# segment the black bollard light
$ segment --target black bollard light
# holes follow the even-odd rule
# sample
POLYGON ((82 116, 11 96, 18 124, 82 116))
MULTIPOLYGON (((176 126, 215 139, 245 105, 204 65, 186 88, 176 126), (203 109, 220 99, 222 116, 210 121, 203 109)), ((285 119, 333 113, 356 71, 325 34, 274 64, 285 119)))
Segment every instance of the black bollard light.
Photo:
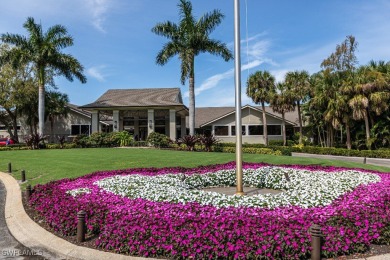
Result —
POLYGON ((77 227, 77 242, 84 242, 85 240, 86 226, 85 222, 86 212, 83 210, 82 210, 77 213, 78 222, 77 227))
POLYGON ((321 229, 320 225, 314 224, 310 227, 311 241, 312 250, 311 253, 311 260, 321 260, 321 240, 322 236, 321 229))
POLYGON ((27 181, 26 180, 25 170, 22 170, 21 173, 21 181, 23 182, 27 181))
POLYGON ((363 164, 366 164, 366 157, 364 157, 363 164))
POLYGON ((12 173, 12 165, 10 161, 8 164, 8 173, 12 173))
POLYGON ((26 190, 26 197, 27 203, 29 201, 32 193, 32 190, 31 185, 27 185, 26 190))

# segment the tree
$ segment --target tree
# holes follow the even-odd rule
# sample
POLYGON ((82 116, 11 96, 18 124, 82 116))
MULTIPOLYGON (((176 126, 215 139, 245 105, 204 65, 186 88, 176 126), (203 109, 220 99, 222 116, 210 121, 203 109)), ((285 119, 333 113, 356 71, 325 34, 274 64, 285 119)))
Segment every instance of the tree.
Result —
POLYGON ((58 75, 62 75, 70 81, 73 81, 74 77, 81 81, 82 83, 86 83, 86 78, 83 74, 83 66, 73 56, 61 52, 62 49, 73 45, 73 38, 67 33, 67 29, 61 25, 55 25, 51 27, 44 33, 41 25, 36 23, 32 17, 29 17, 23 26, 28 31, 28 38, 22 35, 6 33, 1 35, 1 40, 5 43, 15 45, 1 57, 0 63, 7 61, 12 63, 15 68, 21 64, 31 63, 38 80, 38 107, 39 129, 39 134, 43 135, 44 128, 45 98, 45 87, 47 83, 47 71, 52 70, 58 75))
POLYGON ((294 101, 297 107, 298 112, 299 124, 299 134, 300 132, 299 140, 299 144, 302 144, 302 138, 303 134, 302 125, 301 102, 305 102, 308 98, 310 94, 311 89, 310 88, 310 83, 309 79, 310 77, 308 72, 303 70, 304 71, 300 71, 288 72, 286 75, 285 79, 285 83, 288 87, 288 88, 291 92, 294 101))
POLYGON ((345 124, 347 139, 347 148, 351 150, 350 125, 351 121, 349 116, 351 112, 348 104, 349 94, 351 93, 350 89, 355 79, 355 68, 357 61, 355 54, 358 44, 354 36, 350 35, 340 44, 336 46, 336 50, 327 58, 322 61, 321 66, 324 70, 325 82, 332 84, 326 84, 330 89, 328 97, 328 110, 327 108, 325 119, 331 122, 334 128, 338 128, 342 123, 345 124))
MULTIPOLYGON (((370 125, 369 121, 371 112, 378 115, 388 110, 390 101, 389 80, 387 73, 383 73, 383 72, 371 65, 365 66, 361 66, 356 73, 356 83, 351 88, 351 93, 353 97, 349 100, 349 105, 353 111, 352 115, 355 120, 364 120, 366 140, 366 146, 371 149, 370 130, 370 125)), ((373 119, 372 121, 371 125, 374 125, 373 119)))
MULTIPOLYGON (((0 65, 0 121, 6 128, 11 138, 18 141, 18 132, 17 130, 18 124, 17 120, 21 113, 22 107, 26 105, 31 105, 28 96, 34 86, 34 79, 31 74, 31 68, 25 64, 16 69, 6 62, 0 65)), ((0 47, 0 56, 2 56, 4 52, 10 49, 9 45, 2 44, 0 47)))
POLYGON ((273 95, 271 99, 271 103, 270 104, 274 112, 280 113, 282 116, 282 125, 283 145, 286 146, 287 144, 286 132, 285 119, 285 113, 287 112, 294 111, 295 107, 292 99, 291 92, 287 91, 287 88, 285 84, 280 82, 276 84, 276 94, 273 95))
POLYGON ((61 93, 57 91, 51 91, 46 93, 46 100, 45 105, 46 103, 46 117, 50 122, 50 135, 52 143, 54 140, 53 132, 55 120, 62 117, 66 118, 68 114, 69 110, 68 106, 66 105, 69 103, 69 99, 67 94, 61 93))
POLYGON ((224 15, 217 10, 205 14, 197 21, 192 13, 192 5, 190 1, 185 0, 181 0, 178 5, 180 16, 180 20, 178 24, 168 21, 162 23, 158 23, 152 30, 155 34, 168 38, 170 41, 164 45, 161 51, 157 54, 156 61, 157 65, 164 65, 173 57, 178 55, 181 62, 181 82, 184 86, 186 79, 189 79, 189 121, 190 135, 195 135, 195 95, 194 91, 195 85, 195 57, 201 53, 207 52, 214 55, 221 56, 226 62, 233 58, 232 54, 224 44, 217 40, 211 39, 208 37, 222 21, 224 15))
POLYGON ((267 71, 258 71, 249 76, 247 83, 246 94, 252 99, 255 104, 261 104, 263 113, 263 136, 265 145, 268 145, 268 141, 267 124, 266 117, 265 104, 270 102, 275 92, 275 78, 267 71))

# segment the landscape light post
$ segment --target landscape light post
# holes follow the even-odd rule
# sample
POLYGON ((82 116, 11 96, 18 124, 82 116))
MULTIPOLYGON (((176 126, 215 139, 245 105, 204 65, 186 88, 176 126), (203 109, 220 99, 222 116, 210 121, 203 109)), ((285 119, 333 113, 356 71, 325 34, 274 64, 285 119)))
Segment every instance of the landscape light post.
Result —
POLYGON ((235 124, 236 130, 236 180, 237 184, 236 189, 236 195, 244 195, 243 188, 242 163, 242 133, 241 110, 241 73, 240 50, 240 0, 234 0, 234 49, 235 71, 235 98, 236 120, 235 124))

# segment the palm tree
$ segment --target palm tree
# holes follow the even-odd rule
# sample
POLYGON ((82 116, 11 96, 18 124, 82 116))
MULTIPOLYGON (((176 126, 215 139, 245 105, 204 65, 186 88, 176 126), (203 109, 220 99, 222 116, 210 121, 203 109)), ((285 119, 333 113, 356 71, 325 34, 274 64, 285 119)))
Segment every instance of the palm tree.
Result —
POLYGON ((294 107, 290 93, 290 92, 287 91, 287 88, 285 84, 280 82, 276 84, 276 91, 277 93, 271 98, 271 102, 270 104, 274 112, 280 113, 282 116, 282 125, 283 145, 285 146, 287 145, 286 134, 285 117, 285 113, 287 112, 294 111, 294 107))
POLYGON ((302 138, 303 134, 302 125, 301 102, 305 102, 309 96, 311 91, 310 87, 309 74, 308 72, 303 70, 304 71, 299 71, 289 72, 286 74, 285 81, 293 96, 297 106, 299 122, 299 132, 300 134, 299 139, 299 143, 302 144, 302 138))
POLYGON ((275 78, 267 71, 258 71, 249 76, 247 83, 246 94, 252 99, 255 104, 261 104, 263 113, 263 136, 265 145, 268 145, 268 141, 267 124, 266 117, 265 104, 270 102, 275 92, 275 78))
POLYGON ((353 113, 352 115, 355 120, 364 120, 365 125, 366 145, 369 149, 371 147, 370 136, 370 126, 369 122, 370 112, 379 115, 388 110, 390 98, 389 81, 387 73, 383 73, 380 68, 376 68, 371 62, 371 65, 365 66, 361 66, 357 71, 356 82, 351 89, 352 97, 349 101, 349 105, 352 109, 353 113))
POLYGON ((1 40, 5 43, 12 44, 16 48, 13 48, 3 55, 1 61, 9 61, 16 67, 21 64, 31 63, 34 68, 36 76, 38 80, 38 91, 39 89, 38 101, 39 134, 43 135, 44 130, 45 96, 45 86, 47 83, 47 74, 49 70, 54 71, 56 75, 64 75, 70 82, 75 77, 83 83, 86 83, 86 78, 83 74, 83 66, 71 55, 62 53, 61 49, 68 47, 73 45, 73 38, 69 36, 65 27, 61 25, 55 25, 51 27, 44 33, 41 24, 37 24, 32 17, 29 17, 23 26, 28 31, 28 38, 22 35, 6 33, 1 35, 1 40))
POLYGON ((50 122, 50 135, 52 143, 54 139, 53 133, 54 125, 56 118, 67 117, 69 110, 68 106, 66 105, 70 102, 69 101, 68 95, 60 92, 55 91, 51 91, 46 93, 46 117, 50 122))
POLYGON ((157 65, 164 65, 173 57, 178 55, 181 62, 181 83, 184 85, 187 78, 189 79, 189 121, 190 135, 195 135, 195 95, 194 91, 195 85, 195 74, 194 65, 195 57, 201 53, 207 52, 222 57, 226 62, 233 58, 232 54, 224 44, 217 40, 210 39, 209 35, 222 21, 224 15, 217 10, 205 14, 197 21, 192 13, 192 5, 190 1, 180 0, 179 6, 180 20, 178 24, 170 21, 159 23, 152 28, 152 32, 169 39, 170 41, 164 45, 161 51, 157 54, 156 61, 157 65))

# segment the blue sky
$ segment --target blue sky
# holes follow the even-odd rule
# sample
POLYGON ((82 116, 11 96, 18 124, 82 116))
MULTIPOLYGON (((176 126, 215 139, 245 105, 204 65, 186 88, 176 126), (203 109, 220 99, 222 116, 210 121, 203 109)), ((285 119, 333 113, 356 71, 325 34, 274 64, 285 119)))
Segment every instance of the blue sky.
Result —
MULTIPOLYGON (((74 56, 83 64, 88 81, 86 85, 76 81, 70 82, 61 77, 55 81, 60 91, 68 94, 72 103, 82 105, 92 102, 107 90, 115 88, 149 88, 180 87, 184 98, 184 103, 188 105, 188 85, 180 85, 180 62, 176 57, 164 66, 155 65, 155 56, 167 40, 150 32, 156 23, 168 20, 178 22, 177 0, 9 0, 1 2, 0 17, 0 33, 8 32, 12 33, 25 34, 25 29, 21 26, 29 15, 42 23, 44 30, 55 24, 61 24, 67 27, 69 34, 74 37, 74 46, 63 50, 74 56)), ((295 1, 287 0, 264 1, 258 0, 241 0, 242 93, 242 104, 251 104, 250 99, 245 96, 245 83, 249 74, 259 70, 268 70, 279 80, 283 80, 285 72, 304 69, 312 73, 320 71, 320 63, 335 50, 335 46, 343 41, 347 35, 354 35, 359 43, 357 54, 359 64, 365 64, 372 59, 390 61, 390 1, 382 0, 365 1, 361 0, 331 0, 325 1, 299 0, 295 1)), ((196 58, 195 66, 196 106, 234 106, 234 81, 233 74, 234 62, 225 62, 222 58, 206 54, 202 54, 196 58)), ((218 9, 226 16, 221 25, 210 36, 226 43, 229 48, 233 51, 233 0, 192 0, 195 17, 199 16, 214 9, 218 9)))

